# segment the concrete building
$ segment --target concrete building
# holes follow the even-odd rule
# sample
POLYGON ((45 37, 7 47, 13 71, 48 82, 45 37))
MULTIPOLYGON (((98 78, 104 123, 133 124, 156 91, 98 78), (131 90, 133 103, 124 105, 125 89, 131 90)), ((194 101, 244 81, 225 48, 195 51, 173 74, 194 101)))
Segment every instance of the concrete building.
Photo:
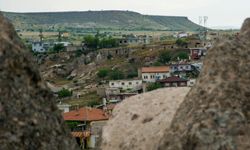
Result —
POLYGON ((32 51, 35 52, 44 53, 42 52, 47 52, 49 48, 49 44, 48 43, 38 42, 33 42, 32 45, 32 51))
POLYGON ((155 82, 159 80, 166 79, 164 78, 170 77, 170 67, 166 66, 162 66, 158 67, 144 67, 140 69, 142 70, 139 70, 139 76, 141 76, 142 80, 146 82, 155 82))
POLYGON ((64 113, 71 111, 70 110, 71 105, 67 104, 64 104, 61 103, 57 104, 58 109, 62 111, 64 113))
POLYGON ((142 80, 111 80, 113 81, 109 81, 109 87, 112 88, 118 88, 124 90, 129 90, 129 89, 133 91, 135 90, 139 90, 142 89, 142 80))

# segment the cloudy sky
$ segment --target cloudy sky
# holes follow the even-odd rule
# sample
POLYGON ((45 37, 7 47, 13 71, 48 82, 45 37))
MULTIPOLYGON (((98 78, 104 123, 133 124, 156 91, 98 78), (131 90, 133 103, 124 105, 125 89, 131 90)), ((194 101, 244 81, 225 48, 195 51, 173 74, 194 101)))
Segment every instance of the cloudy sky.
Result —
POLYGON ((199 16, 208 16, 208 26, 211 27, 225 26, 230 27, 240 27, 243 21, 246 17, 250 17, 250 0, 0 0, 0 11, 23 12, 30 12, 65 11, 76 11, 99 10, 126 10, 135 11, 144 14, 159 15, 188 16, 190 20, 199 23, 199 16))

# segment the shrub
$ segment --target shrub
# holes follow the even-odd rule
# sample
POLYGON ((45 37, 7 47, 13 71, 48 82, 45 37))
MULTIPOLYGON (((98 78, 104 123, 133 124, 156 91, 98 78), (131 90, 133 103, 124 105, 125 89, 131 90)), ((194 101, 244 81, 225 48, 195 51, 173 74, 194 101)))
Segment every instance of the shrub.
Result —
POLYGON ((108 70, 110 69, 100 69, 97 74, 97 75, 99 78, 103 78, 107 77, 110 71, 108 70))
POLYGON ((58 52, 64 50, 65 48, 63 44, 55 44, 53 48, 54 53, 55 52, 58 52))
POLYGON ((148 92, 149 91, 152 91, 163 87, 162 86, 160 83, 150 83, 147 87, 148 92))
POLYGON ((67 89, 64 88, 58 92, 58 96, 59 98, 63 98, 72 96, 72 92, 67 89))
POLYGON ((135 71, 130 71, 127 76, 127 78, 131 79, 132 78, 138 77, 138 73, 135 71))
POLYGON ((112 80, 117 80, 124 79, 124 73, 122 71, 115 69, 117 70, 112 70, 109 75, 109 78, 112 80))
POLYGON ((162 52, 161 51, 159 58, 159 60, 158 61, 164 64, 169 62, 170 61, 172 57, 171 58, 170 52, 166 51, 162 52))
POLYGON ((186 39, 178 39, 177 41, 176 39, 176 44, 179 46, 183 47, 188 45, 188 43, 186 39))

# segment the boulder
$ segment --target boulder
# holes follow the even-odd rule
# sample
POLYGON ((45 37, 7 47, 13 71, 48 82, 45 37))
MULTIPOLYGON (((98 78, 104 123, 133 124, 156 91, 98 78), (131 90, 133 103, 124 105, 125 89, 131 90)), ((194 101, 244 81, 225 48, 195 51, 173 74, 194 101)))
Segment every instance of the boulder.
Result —
POLYGON ((114 108, 112 119, 108 121, 107 126, 104 127, 102 137, 103 138, 101 150, 155 150, 160 140, 163 136, 166 129, 170 127, 170 124, 175 113, 179 105, 183 100, 190 88, 186 87, 182 87, 180 88, 169 88, 161 89, 132 97, 125 100, 120 104, 119 104, 114 108))

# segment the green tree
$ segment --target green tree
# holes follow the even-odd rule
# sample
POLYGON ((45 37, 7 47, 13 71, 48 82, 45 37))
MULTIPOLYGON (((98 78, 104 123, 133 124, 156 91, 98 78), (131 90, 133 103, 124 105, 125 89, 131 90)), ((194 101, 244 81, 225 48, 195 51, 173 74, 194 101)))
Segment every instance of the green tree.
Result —
POLYGON ((178 58, 183 60, 184 59, 189 59, 189 57, 188 53, 184 52, 179 52, 181 53, 178 53, 177 57, 180 57, 178 58))
POLYGON ((67 89, 64 88, 57 93, 59 98, 63 98, 72 96, 72 92, 67 89))
POLYGON ((188 43, 186 39, 179 38, 181 39, 177 39, 176 42, 177 45, 183 47, 188 45, 188 43))
POLYGON ((53 48, 54 53, 55 52, 58 52, 64 50, 65 48, 63 44, 55 44, 53 48))
POLYGON ((138 75, 137 71, 133 70, 135 71, 129 71, 128 75, 127 73, 127 78, 131 79, 132 78, 138 77, 138 75))
POLYGON ((124 79, 124 73, 122 71, 115 69, 116 70, 112 70, 109 74, 109 78, 112 80, 117 80, 124 79))
POLYGON ((147 87, 148 92, 149 91, 152 91, 163 87, 162 86, 160 83, 150 83, 147 87))
POLYGON ((84 37, 84 41, 87 46, 87 47, 91 48, 96 49, 98 48, 99 40, 99 38, 97 37, 91 36, 93 35, 89 35, 84 37))
POLYGON ((99 78, 103 78, 107 77, 110 71, 108 70, 110 69, 107 69, 103 68, 105 69, 100 69, 97 74, 97 75, 99 78))
POLYGON ((166 51, 162 52, 161 51, 159 58, 159 60, 158 61, 164 64, 169 62, 170 61, 172 57, 171 58, 170 52, 166 51))

